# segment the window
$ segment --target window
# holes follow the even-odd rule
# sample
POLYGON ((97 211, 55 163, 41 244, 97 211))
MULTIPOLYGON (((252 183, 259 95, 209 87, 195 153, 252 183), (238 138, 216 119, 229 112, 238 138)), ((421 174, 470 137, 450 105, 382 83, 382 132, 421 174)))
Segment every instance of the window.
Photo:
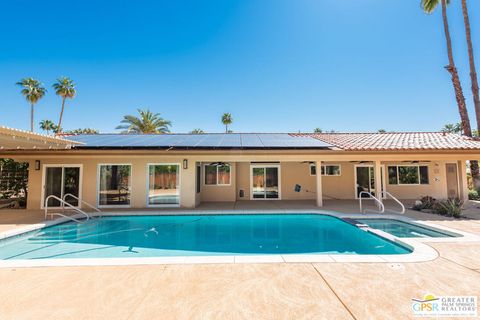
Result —
POLYGON ((98 192, 98 202, 99 206, 126 206, 130 205, 131 185, 131 165, 119 165, 113 164, 111 165, 99 165, 99 174, 98 185, 99 183, 98 192))
MULTIPOLYGON (((339 165, 322 165, 321 170, 322 177, 323 176, 340 176, 341 174, 341 166, 339 165)), ((313 164, 311 164, 310 167, 310 175, 312 175, 312 176, 316 175, 316 166, 313 164)))
POLYGON ((149 178, 148 201, 148 206, 171 205, 178 205, 180 202, 180 190, 179 186, 180 182, 179 176, 180 170, 180 164, 152 164, 148 166, 149 178))
POLYGON ((231 166, 228 164, 220 164, 218 165, 205 165, 204 170, 205 168, 205 185, 230 185, 231 181, 231 166))
POLYGON ((201 191, 201 167, 197 165, 196 168, 196 193, 200 193, 201 191))
POLYGON ((389 184, 394 185, 406 185, 425 184, 429 184, 428 166, 407 165, 409 166, 388 166, 388 178, 389 184))

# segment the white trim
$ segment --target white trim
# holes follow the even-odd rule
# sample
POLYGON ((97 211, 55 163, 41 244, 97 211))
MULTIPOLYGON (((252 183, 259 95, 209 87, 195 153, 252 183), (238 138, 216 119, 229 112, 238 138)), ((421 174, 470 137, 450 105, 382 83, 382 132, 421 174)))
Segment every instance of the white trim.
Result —
MULTIPOLYGON (((249 174, 250 176, 250 200, 281 200, 281 165, 279 164, 250 164, 249 174), (253 195, 253 168, 277 168, 278 172, 278 198, 254 198, 253 195)), ((264 176, 266 175, 266 171, 265 170, 264 176)), ((266 179, 265 182, 266 184, 266 179)))
POLYGON ((130 208, 132 204, 132 200, 133 188, 132 189, 133 181, 133 165, 130 163, 98 163, 97 166, 97 171, 96 192, 96 199, 97 207, 100 208, 130 208), (99 197, 100 195, 100 167, 103 166, 122 166, 125 165, 129 165, 130 167, 130 175, 129 184, 130 200, 128 205, 100 205, 99 197))
POLYGON ((149 208, 155 208, 176 207, 180 207, 181 199, 181 170, 183 170, 182 164, 180 163, 147 163, 146 168, 146 176, 147 174, 146 183, 146 206, 149 208), (163 165, 167 166, 169 165, 173 166, 174 165, 178 166, 178 184, 177 188, 178 194, 178 204, 150 204, 149 202, 150 180, 150 166, 161 166, 163 165))
MULTIPOLYGON (((357 189, 357 167, 370 167, 374 168, 374 164, 355 164, 354 167, 354 195, 355 199, 359 199, 357 189)), ((383 176, 382 187, 385 192, 386 190, 386 181, 385 166, 384 164, 380 166, 381 168, 381 173, 383 176)), ((381 191, 382 197, 382 199, 386 199, 386 195, 382 192, 381 191)), ((376 197, 378 193, 375 189, 376 193, 375 195, 376 197)), ((370 177, 370 170, 369 172, 369 179, 370 177)), ((374 179, 376 179, 376 178, 374 175, 374 179)), ((375 171, 374 174, 375 175, 375 171)))
POLYGON ((213 165, 206 163, 207 164, 203 164, 203 171, 201 175, 203 182, 202 180, 204 186, 213 187, 219 186, 222 187, 227 186, 231 186, 232 180, 232 167, 231 163, 226 163, 222 166, 228 166, 230 167, 229 176, 229 184, 219 184, 218 181, 218 168, 223 165, 213 165), (207 184, 206 181, 206 175, 205 177, 206 172, 205 167, 208 166, 215 166, 216 168, 216 183, 214 184, 207 184))
MULTIPOLYGON (((64 168, 79 168, 79 193, 78 197, 80 200, 78 204, 77 208, 81 208, 83 206, 81 205, 83 186, 83 164, 42 164, 42 182, 40 210, 45 208, 45 198, 46 198, 45 194, 46 184, 45 186, 46 180, 46 168, 62 168, 61 187, 61 198, 63 198, 64 188, 64 168)), ((59 207, 55 207, 49 206, 49 208, 61 208, 59 207)))

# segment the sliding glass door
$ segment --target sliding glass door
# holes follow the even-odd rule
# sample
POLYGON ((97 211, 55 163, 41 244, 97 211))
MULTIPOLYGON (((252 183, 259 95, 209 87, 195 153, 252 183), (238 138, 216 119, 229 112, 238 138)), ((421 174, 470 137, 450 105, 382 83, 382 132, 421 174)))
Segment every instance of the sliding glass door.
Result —
MULTIPOLYGON (((44 192, 44 206, 47 197, 53 195, 61 199, 67 194, 71 194, 76 197, 80 198, 81 182, 81 165, 46 165, 44 172, 44 184, 43 188, 44 192)), ((48 207, 59 207, 60 203, 58 200, 51 198, 48 201, 48 207)), ((74 206, 79 206, 78 200, 72 197, 67 197, 65 201, 74 206)))
POLYGON ((280 197, 279 177, 280 167, 278 166, 274 166, 253 165, 251 168, 251 199, 279 199, 280 197))
POLYGON ((150 164, 148 167, 148 197, 147 202, 148 206, 155 206, 176 205, 180 204, 180 164, 150 164))

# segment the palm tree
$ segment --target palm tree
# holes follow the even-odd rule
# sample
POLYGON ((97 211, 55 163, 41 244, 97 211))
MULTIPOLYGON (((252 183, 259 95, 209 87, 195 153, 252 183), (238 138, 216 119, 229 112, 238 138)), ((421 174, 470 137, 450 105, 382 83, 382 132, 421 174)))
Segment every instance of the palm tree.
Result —
POLYGON ((57 127, 58 128, 58 132, 59 134, 62 130, 61 125, 64 111, 65 101, 67 98, 72 99, 75 97, 76 93, 75 84, 70 78, 66 77, 62 77, 56 80, 58 81, 52 85, 55 90, 55 92, 58 96, 62 97, 62 103, 60 115, 59 120, 57 127))
POLYGON ((473 96, 474 105, 476 114, 477 128, 480 132, 480 105, 479 88, 476 70, 474 58, 472 41, 471 36, 471 31, 470 26, 468 9, 466 0, 461 1, 465 28, 468 52, 470 70, 471 84, 471 88, 473 96))
POLYGON ((34 132, 34 105, 44 96, 47 91, 38 80, 31 78, 25 78, 16 83, 16 84, 22 87, 21 93, 26 99, 30 104, 31 108, 30 123, 31 128, 31 132, 34 132))
POLYGON ((197 128, 193 130, 189 133, 192 134, 202 134, 206 133, 201 129, 197 128))
POLYGON ((451 39, 449 29, 447 14, 447 4, 449 4, 450 0, 421 0, 421 5, 424 11, 429 14, 435 10, 439 3, 441 4, 444 30, 446 41, 447 48, 447 52, 449 63, 445 68, 451 74, 452 82, 455 93, 456 99, 464 133, 466 135, 470 137, 472 136, 471 126, 461 84, 455 64, 453 54, 451 39))
POLYGON ((55 124, 50 120, 42 120, 39 124, 41 129, 47 132, 48 135, 51 130, 54 131, 55 129, 55 124))
MULTIPOLYGON (((461 84, 456 67, 454 62, 452 46, 447 15, 447 6, 450 2, 450 0, 421 0, 421 6, 426 13, 432 13, 440 2, 442 9, 442 16, 447 47, 447 51, 449 63, 445 68, 451 74, 452 82, 454 89, 462 126, 463 134, 469 137, 472 137, 472 132, 469 117, 461 84)), ((480 173, 478 161, 474 160, 470 162, 471 175, 478 190, 480 186, 480 173)), ((473 54, 470 60, 470 68, 472 80, 472 91, 474 84, 472 73, 473 54)), ((466 11, 466 2, 465 7, 462 1, 462 8, 464 12, 464 20, 466 15, 468 19, 468 11, 466 11)), ((467 38, 467 43, 470 35, 470 29, 468 23, 467 38)), ((473 53, 473 49, 469 46, 469 52, 473 53)), ((478 127, 478 122, 479 116, 477 112, 477 129, 478 127)), ((474 92, 474 101, 477 99, 474 92)), ((476 82, 476 72, 475 75, 475 84, 476 82)))
POLYGON ((159 133, 161 134, 170 132, 169 127, 171 126, 171 122, 160 117, 160 113, 153 113, 147 110, 136 109, 141 117, 137 117, 132 115, 125 115, 124 118, 121 122, 122 124, 116 127, 116 129, 123 129, 122 133, 141 133, 145 134, 154 133, 159 133))
POLYGON ((449 133, 462 134, 462 127, 461 123, 451 124, 450 122, 449 124, 445 124, 443 128, 442 127, 441 132, 449 133))
POLYGON ((225 133, 229 133, 228 126, 229 125, 233 123, 233 119, 231 114, 229 113, 224 113, 222 116, 221 120, 223 124, 224 126, 225 124, 225 133))

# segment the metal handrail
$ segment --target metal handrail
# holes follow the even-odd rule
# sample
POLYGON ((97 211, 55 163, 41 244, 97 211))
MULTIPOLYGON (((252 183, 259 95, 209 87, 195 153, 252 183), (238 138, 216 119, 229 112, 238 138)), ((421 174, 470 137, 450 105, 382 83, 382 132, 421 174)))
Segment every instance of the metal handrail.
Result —
POLYGON ((405 207, 401 201, 395 197, 390 193, 386 191, 383 191, 383 195, 384 193, 386 199, 388 196, 400 205, 401 209, 400 211, 392 210, 391 211, 391 212, 400 214, 404 214, 406 209, 405 208, 405 207))
POLYGON ((102 215, 102 211, 96 207, 85 201, 74 195, 70 193, 68 193, 63 196, 63 200, 66 204, 66 198, 69 197, 73 198, 80 202, 81 203, 86 205, 90 208, 100 213, 100 218, 102 215))
POLYGON ((82 214, 86 217, 86 221, 87 221, 91 218, 90 217, 87 213, 58 197, 54 195, 49 195, 45 200, 45 219, 46 221, 47 217, 48 214, 53 215, 58 215, 72 220, 79 223, 84 223, 84 222, 70 216, 66 215, 56 212, 52 213, 48 213, 49 205, 48 207, 48 202, 50 199, 54 199, 60 202, 62 206, 62 209, 64 209, 65 205, 70 208, 82 214))
POLYGON ((365 213, 368 211, 375 213, 384 213, 385 209, 384 204, 377 198, 371 193, 366 191, 361 191, 359 194, 359 201, 360 211, 361 213, 365 213), (376 210, 367 209, 363 210, 362 202, 362 198, 363 200, 362 194, 365 194, 369 196, 368 200, 369 199, 373 199, 376 202, 379 207, 380 210, 376 211, 376 210))

